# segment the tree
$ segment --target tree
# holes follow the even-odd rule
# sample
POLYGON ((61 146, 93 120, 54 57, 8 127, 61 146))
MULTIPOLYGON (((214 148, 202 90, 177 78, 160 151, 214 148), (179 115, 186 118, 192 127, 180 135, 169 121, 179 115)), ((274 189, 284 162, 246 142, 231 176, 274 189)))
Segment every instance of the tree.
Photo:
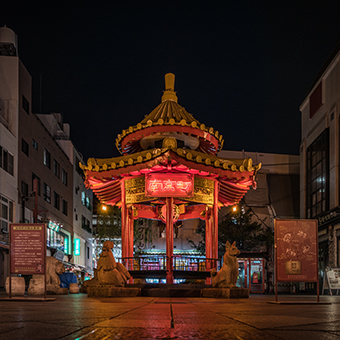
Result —
MULTIPOLYGON (((115 247, 120 248, 121 246, 121 211, 117 206, 110 207, 106 206, 106 210, 100 212, 97 216, 97 226, 94 233, 95 243, 95 255, 98 260, 101 253, 103 244, 107 240, 112 241, 115 247)), ((145 219, 138 219, 134 221, 134 241, 135 253, 154 247, 153 242, 156 233, 152 230, 152 221, 145 219)))
POLYGON ((259 251, 264 249, 268 251, 273 242, 273 233, 270 227, 267 226, 264 222, 260 220, 251 208, 241 204, 236 211, 232 211, 225 215, 219 225, 218 249, 219 257, 222 257, 225 252, 225 245, 228 240, 231 243, 235 241, 237 246, 240 251, 259 251))
MULTIPOLYGON (((218 229, 218 254, 219 258, 223 257, 225 250, 225 245, 228 240, 232 244, 235 240, 237 246, 240 251, 256 251, 263 250, 268 251, 273 242, 273 231, 264 222, 260 220, 250 207, 241 204, 236 211, 231 211, 225 215, 223 219, 220 221, 218 229)), ((203 256, 205 253, 205 222, 201 220, 196 232, 202 236, 202 238, 197 244, 193 240, 188 240, 192 247, 198 250, 203 256)))
POLYGON ((121 213, 119 207, 113 206, 115 207, 106 207, 107 211, 100 211, 97 217, 97 226, 94 231, 95 245, 95 253, 96 259, 99 259, 99 255, 101 254, 103 243, 107 240, 112 241, 115 247, 121 245, 121 213))

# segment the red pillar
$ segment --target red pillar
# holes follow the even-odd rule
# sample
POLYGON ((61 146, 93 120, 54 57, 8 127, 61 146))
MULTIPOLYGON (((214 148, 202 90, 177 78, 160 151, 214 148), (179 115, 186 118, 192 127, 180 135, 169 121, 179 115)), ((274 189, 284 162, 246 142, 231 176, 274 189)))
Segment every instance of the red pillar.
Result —
MULTIPOLYGON (((121 200, 122 204, 121 209, 121 230, 122 240, 121 244, 122 254, 122 258, 126 258, 128 256, 127 247, 127 237, 126 233, 127 229, 128 229, 126 224, 127 216, 127 212, 125 200, 125 181, 121 179, 121 200)), ((125 265, 125 263, 123 260, 123 264, 125 265)))
POLYGON ((166 198, 166 245, 167 267, 167 271, 166 280, 167 284, 172 284, 173 282, 173 247, 174 243, 173 238, 173 199, 172 197, 170 198, 166 198))
MULTIPOLYGON (((211 265, 212 251, 212 224, 211 219, 208 208, 207 207, 206 214, 207 218, 205 222, 206 227, 205 234, 206 255, 206 271, 210 271, 212 267, 211 265)), ((206 280, 206 284, 211 284, 211 277, 207 277, 206 280)))
MULTIPOLYGON (((218 188, 218 181, 215 181, 214 196, 213 216, 213 228, 212 226, 213 232, 213 242, 212 240, 213 245, 213 249, 212 256, 214 259, 218 259, 218 188)), ((215 262, 215 269, 217 266, 217 262, 215 262)))

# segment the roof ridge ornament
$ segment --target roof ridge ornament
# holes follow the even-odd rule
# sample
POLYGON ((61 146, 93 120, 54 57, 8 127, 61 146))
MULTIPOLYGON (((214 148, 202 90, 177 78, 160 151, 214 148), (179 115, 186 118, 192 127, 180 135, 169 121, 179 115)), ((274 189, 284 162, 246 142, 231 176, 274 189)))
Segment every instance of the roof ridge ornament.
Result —
POLYGON ((175 90, 174 92, 175 76, 173 73, 168 73, 164 76, 165 80, 165 90, 162 97, 162 102, 169 100, 174 101, 177 103, 178 103, 178 99, 175 90))

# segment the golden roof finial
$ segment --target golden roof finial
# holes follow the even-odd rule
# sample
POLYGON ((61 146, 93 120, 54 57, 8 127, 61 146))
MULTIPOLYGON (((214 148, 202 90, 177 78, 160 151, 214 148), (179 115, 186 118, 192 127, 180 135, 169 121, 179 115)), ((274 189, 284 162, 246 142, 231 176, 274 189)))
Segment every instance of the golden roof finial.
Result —
POLYGON ((165 90, 162 97, 162 102, 169 100, 175 101, 177 104, 178 100, 178 99, 174 90, 175 79, 175 75, 172 73, 167 73, 165 76, 165 90))

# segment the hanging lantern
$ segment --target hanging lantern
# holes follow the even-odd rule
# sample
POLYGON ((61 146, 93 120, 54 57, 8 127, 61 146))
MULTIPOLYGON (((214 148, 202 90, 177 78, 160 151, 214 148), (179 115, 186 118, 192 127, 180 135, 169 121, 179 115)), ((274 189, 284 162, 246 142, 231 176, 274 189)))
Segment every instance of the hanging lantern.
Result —
MULTIPOLYGON (((180 210, 178 206, 174 204, 173 207, 173 223, 175 223, 178 219, 180 214, 180 210)), ((166 224, 166 205, 164 205, 160 208, 159 215, 160 219, 166 224)))

